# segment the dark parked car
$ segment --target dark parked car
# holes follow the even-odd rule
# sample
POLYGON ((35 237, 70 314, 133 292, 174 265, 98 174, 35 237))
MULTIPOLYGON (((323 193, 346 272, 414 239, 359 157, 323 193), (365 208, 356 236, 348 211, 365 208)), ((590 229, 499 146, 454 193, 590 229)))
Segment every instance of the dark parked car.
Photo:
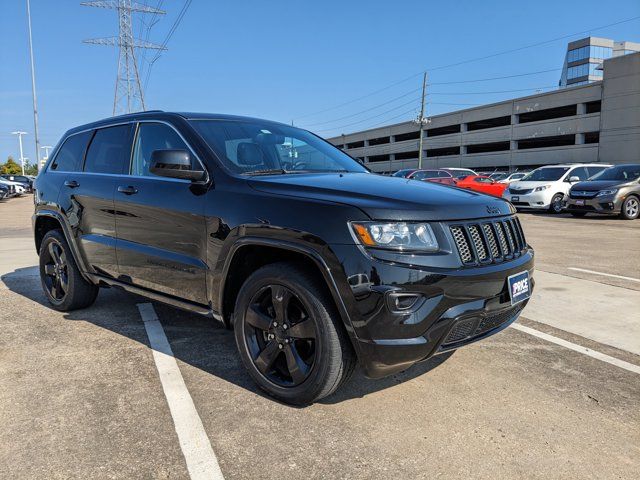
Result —
POLYGON ((9 187, 8 187, 4 185, 0 184, 0 200, 5 199, 8 195, 9 197, 9 187))
POLYGON ((583 216, 589 213, 595 213, 613 215, 619 215, 623 218, 630 220, 637 219, 640 213, 640 164, 622 164, 605 169, 585 182, 577 183, 571 187, 566 205, 566 209, 574 216, 583 216))
POLYGON ((55 309, 66 311, 91 306, 100 287, 113 286, 217 319, 234 330, 240 357, 256 383, 270 394, 288 403, 307 404, 332 393, 350 374, 358 360, 367 376, 376 378, 402 371, 415 363, 494 334, 518 318, 531 293, 534 256, 511 205, 500 199, 427 182, 413 182, 375 175, 346 154, 308 131, 269 121, 223 115, 147 112, 103 120, 67 131, 35 183, 34 243, 40 256, 40 277, 48 300, 55 309))

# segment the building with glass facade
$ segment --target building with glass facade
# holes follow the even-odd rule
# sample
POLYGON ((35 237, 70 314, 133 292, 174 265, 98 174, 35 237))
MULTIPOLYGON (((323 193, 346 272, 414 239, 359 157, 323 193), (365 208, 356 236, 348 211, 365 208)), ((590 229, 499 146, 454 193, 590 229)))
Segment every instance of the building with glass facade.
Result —
POLYGON ((615 41, 610 39, 595 37, 587 37, 568 44, 567 51, 559 84, 562 87, 583 85, 595 81, 602 80, 603 73, 602 66, 603 61, 610 58, 633 53, 640 52, 640 44, 626 41, 615 41))

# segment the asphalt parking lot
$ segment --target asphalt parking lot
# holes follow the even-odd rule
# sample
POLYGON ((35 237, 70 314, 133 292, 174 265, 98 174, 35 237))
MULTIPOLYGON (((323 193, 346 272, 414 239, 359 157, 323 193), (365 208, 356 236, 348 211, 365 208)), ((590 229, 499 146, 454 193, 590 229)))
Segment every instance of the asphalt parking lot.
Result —
POLYGON ((48 308, 37 277, 37 259, 30 230, 31 196, 0 203, 0 478, 183 478, 196 477, 185 460, 187 446, 178 436, 185 415, 168 407, 169 389, 160 381, 158 359, 168 351, 154 352, 138 304, 152 304, 188 392, 178 405, 192 406, 205 436, 195 440, 209 444, 224 478, 637 478, 640 464, 640 221, 625 222, 618 219, 520 214, 522 225, 537 254, 536 291, 519 322, 497 335, 444 357, 435 358, 385 380, 369 381, 357 372, 352 381, 332 397, 306 408, 292 408, 262 395, 247 376, 236 354, 233 335, 214 321, 114 290, 102 290, 94 307, 67 314, 48 308))

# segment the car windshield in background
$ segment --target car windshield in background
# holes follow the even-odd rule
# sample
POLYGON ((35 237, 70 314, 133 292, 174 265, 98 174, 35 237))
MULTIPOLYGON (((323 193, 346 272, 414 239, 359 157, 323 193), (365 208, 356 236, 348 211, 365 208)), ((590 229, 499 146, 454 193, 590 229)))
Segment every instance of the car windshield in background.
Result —
POLYGON ((536 170, 532 172, 528 175, 523 178, 522 177, 522 181, 556 181, 560 179, 569 169, 569 167, 554 167, 552 168, 543 168, 536 170))
POLYGON ((340 150, 307 131, 284 125, 255 121, 207 120, 192 120, 191 124, 215 152, 228 169, 237 174, 278 174, 312 172, 368 172, 366 168, 340 150))
POLYGON ((613 167, 604 170, 590 178, 590 180, 607 181, 633 181, 640 178, 640 164, 635 165, 625 165, 613 167))

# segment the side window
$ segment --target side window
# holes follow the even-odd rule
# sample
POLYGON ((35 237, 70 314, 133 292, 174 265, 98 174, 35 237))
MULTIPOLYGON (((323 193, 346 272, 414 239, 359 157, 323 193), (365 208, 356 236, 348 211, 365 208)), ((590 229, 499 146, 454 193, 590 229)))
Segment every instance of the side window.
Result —
POLYGON ((451 175, 445 171, 441 171, 443 170, 439 171, 438 172, 438 177, 445 178, 451 178, 451 175))
POLYGON ((82 167, 82 163, 87 144, 91 136, 92 132, 84 132, 79 134, 73 135, 67 138, 59 150, 53 162, 49 168, 54 171, 71 172, 81 171, 82 167))
POLYGON ((154 150, 168 150, 172 149, 189 150, 189 148, 173 128, 161 123, 139 123, 138 134, 135 142, 133 160, 131 171, 131 175, 144 176, 150 176, 149 168, 151 163, 151 155, 154 150))
POLYGON ((568 176, 569 178, 573 176, 577 176, 581 181, 586 180, 589 176, 585 167, 577 167, 570 172, 568 176))
POLYGON ((129 163, 131 147, 131 125, 123 125, 98 129, 95 134, 87 152, 84 168, 84 172, 96 173, 119 174, 125 173, 129 163))
POLYGON ((595 175, 605 169, 605 167, 587 167, 589 178, 595 175))

